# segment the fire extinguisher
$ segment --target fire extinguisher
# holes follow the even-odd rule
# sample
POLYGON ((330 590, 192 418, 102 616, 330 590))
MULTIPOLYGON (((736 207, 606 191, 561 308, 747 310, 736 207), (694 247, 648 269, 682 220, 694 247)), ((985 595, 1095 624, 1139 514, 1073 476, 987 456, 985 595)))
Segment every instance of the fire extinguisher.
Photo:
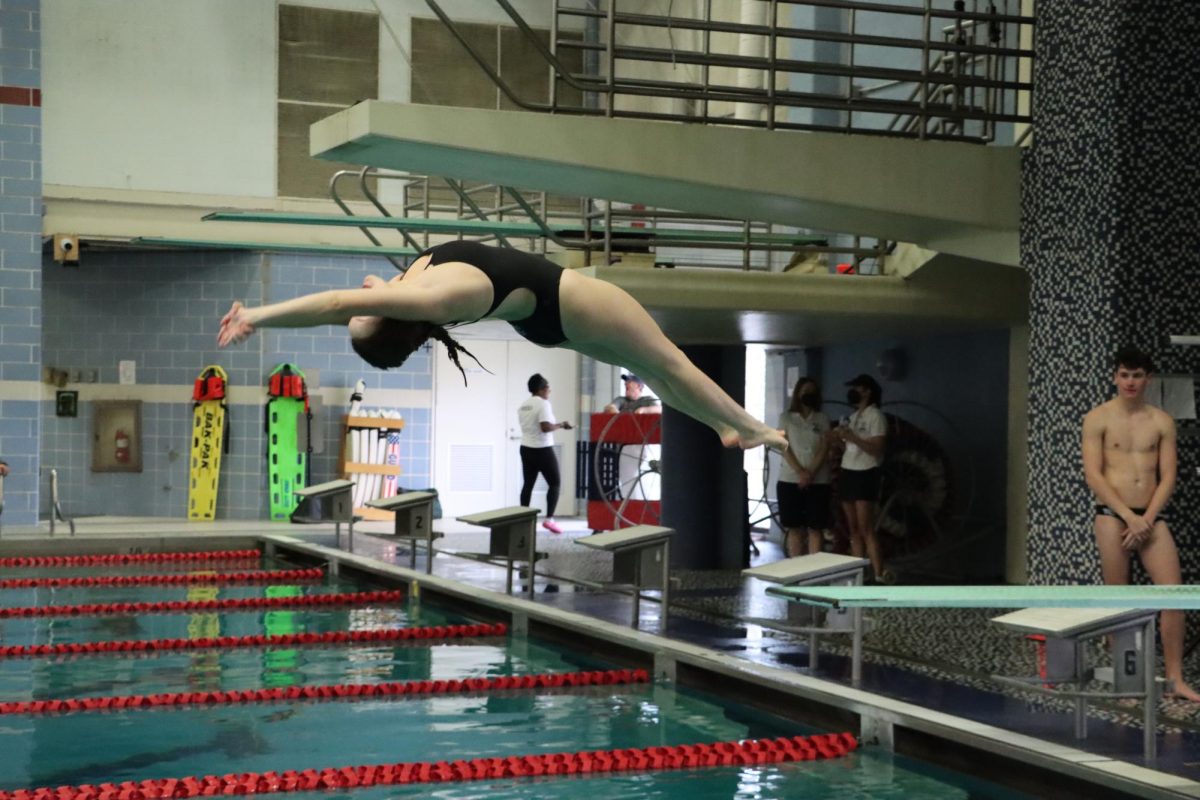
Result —
POLYGON ((127 433, 123 429, 118 429, 115 434, 114 445, 115 443, 115 459, 117 463, 125 464, 130 462, 131 454, 131 442, 127 433))

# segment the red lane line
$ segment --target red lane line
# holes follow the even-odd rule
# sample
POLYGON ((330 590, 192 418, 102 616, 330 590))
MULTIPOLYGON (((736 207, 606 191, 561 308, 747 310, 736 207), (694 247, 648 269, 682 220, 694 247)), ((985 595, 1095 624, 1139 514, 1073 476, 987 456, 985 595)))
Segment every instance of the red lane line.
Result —
POLYGON ((141 800, 349 789, 382 785, 400 785, 528 777, 767 764, 843 757, 858 747, 856 738, 848 733, 709 743, 486 758, 467 760, 401 763, 256 773, 251 772, 72 786, 44 787, 28 790, 0 791, 0 800, 141 800))
POLYGON ((0 558, 0 567, 61 566, 68 566, 98 564, 112 564, 215 561, 239 560, 263 557, 259 550, 243 550, 126 554, 82 555, 72 556, 44 556, 0 558))
POLYGON ((405 596, 404 591, 389 590, 354 593, 322 594, 291 597, 235 598, 212 600, 139 602, 0 608, 0 618, 23 618, 145 613, 171 613, 201 611, 242 610, 312 606, 363 605, 374 603, 389 603, 402 601, 405 596))
POLYGON ((290 581, 320 579, 324 577, 324 571, 318 567, 309 569, 244 571, 231 573, 183 573, 159 575, 54 577, 0 579, 0 589, 15 589, 49 587, 91 587, 114 586, 219 584, 285 582, 290 581))
POLYGON ((30 714, 63 713, 104 710, 144 709, 168 706, 225 705, 268 702, 286 700, 331 700, 483 692, 501 690, 554 688, 643 683, 650 681, 647 670, 618 670, 540 674, 491 678, 471 678, 460 680, 440 680, 282 687, 267 689, 169 693, 10 702, 0 704, 0 714, 30 714))
POLYGON ((225 648, 258 647, 280 647, 310 645, 371 643, 447 639, 505 635, 508 626, 501 623, 352 631, 266 635, 233 636, 189 639, 125 640, 49 645, 24 645, 0 646, 0 657, 19 657, 121 653, 147 654, 161 652, 225 648))

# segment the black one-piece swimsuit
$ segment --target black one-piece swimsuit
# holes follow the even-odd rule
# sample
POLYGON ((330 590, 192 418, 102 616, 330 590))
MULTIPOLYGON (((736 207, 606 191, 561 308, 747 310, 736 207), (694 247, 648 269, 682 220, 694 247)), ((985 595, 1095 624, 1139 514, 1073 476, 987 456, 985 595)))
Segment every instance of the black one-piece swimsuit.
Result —
POLYGON ((559 289, 563 268, 540 256, 508 248, 494 247, 470 241, 454 241, 432 247, 420 255, 430 255, 429 267, 448 262, 462 262, 477 268, 487 276, 493 286, 493 302, 484 316, 492 313, 514 290, 522 288, 530 290, 535 295, 535 309, 529 317, 508 323, 527 340, 544 347, 562 344, 566 339, 562 326, 559 299, 559 289))

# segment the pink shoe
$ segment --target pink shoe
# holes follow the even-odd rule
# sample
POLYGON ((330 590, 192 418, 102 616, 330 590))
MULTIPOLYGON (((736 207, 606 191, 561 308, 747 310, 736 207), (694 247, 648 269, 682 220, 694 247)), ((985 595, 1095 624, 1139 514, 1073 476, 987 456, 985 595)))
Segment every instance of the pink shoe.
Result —
POLYGON ((542 523, 542 527, 555 534, 560 534, 563 532, 561 527, 552 519, 547 519, 542 523))

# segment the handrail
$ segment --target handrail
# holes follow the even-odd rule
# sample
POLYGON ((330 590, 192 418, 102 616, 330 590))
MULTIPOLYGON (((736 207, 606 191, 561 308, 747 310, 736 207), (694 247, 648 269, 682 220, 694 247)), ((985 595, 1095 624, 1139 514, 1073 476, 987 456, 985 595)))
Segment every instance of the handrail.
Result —
POLYGON ((58 473, 56 468, 50 468, 49 473, 50 479, 51 511, 49 523, 49 532, 50 536, 54 535, 56 527, 56 518, 60 521, 68 523, 71 538, 74 537, 76 533, 74 520, 65 516, 59 500, 58 489, 58 473))
POLYGON ((434 12, 472 59, 489 77, 510 101, 522 108, 532 111, 549 111, 553 109, 547 104, 530 103, 519 98, 507 83, 487 62, 473 47, 459 31, 452 21, 434 0, 426 0, 427 4, 434 12))
MULTIPOLYGON (((367 183, 366 175, 374 168, 368 165, 363 167, 359 172, 359 182, 360 190, 363 194, 382 215, 387 216, 391 216, 390 212, 383 205, 376 196, 370 189, 367 183)), ((424 249, 407 232, 402 230, 401 233, 406 242, 412 247, 416 249, 420 252, 424 249)))
MULTIPOLYGON (((459 182, 451 178, 443 176, 443 179, 449 188, 456 193, 465 206, 467 206, 480 221, 491 222, 488 218, 486 214, 474 200, 471 196, 471 192, 464 190, 463 185, 459 182)), ((501 246, 512 249, 512 244, 507 240, 503 234, 497 233, 494 236, 501 246)))
MULTIPOLYGON (((330 180, 330 196, 349 218, 356 216, 352 210, 341 198, 337 190, 337 183, 342 176, 356 173, 352 170, 338 170, 330 180)), ((359 229, 376 247, 383 247, 382 243, 367 227, 359 225, 359 229)), ((407 268, 401 261, 391 256, 384 255, 384 258, 403 273, 407 268)), ((406 239, 411 241, 411 237, 402 232, 406 239)), ((414 247, 415 242, 411 242, 414 247)))
POLYGON ((770 4, 769 25, 714 20, 707 2, 702 17, 642 13, 643 7, 634 3, 635 12, 617 10, 618 0, 583 8, 565 8, 554 0, 551 22, 552 38, 548 46, 509 0, 495 0, 520 33, 522 40, 550 69, 549 104, 525 100, 471 44, 435 0, 425 2, 505 97, 524 110, 578 115, 618 117, 789 130, 853 132, 874 135, 991 142, 1000 122, 1030 123, 1030 117, 1010 102, 1013 94, 1032 91, 1031 81, 1009 78, 1008 60, 1033 58, 1032 51, 1004 44, 1010 33, 1005 26, 1030 26, 1035 18, 1018 14, 1000 13, 990 3, 986 10, 967 11, 960 2, 955 9, 938 9, 930 1, 908 7, 856 0, 761 0, 770 4), (888 84, 865 91, 809 92, 775 88, 779 73, 916 84, 918 90, 907 100, 870 97, 888 84), (779 4, 849 10, 850 30, 826 30, 777 24, 779 4), (703 36, 703 49, 633 46, 618 42, 619 29, 639 27, 695 32, 703 36), (920 19, 923 32, 919 38, 857 32, 854 14, 866 12, 920 19), (817 41, 850 46, 851 63, 779 57, 776 42, 817 41), (682 64, 700 68, 701 81, 624 78, 618 65, 632 62, 682 64), (921 51, 921 69, 901 69, 865 64, 853 58, 853 48, 862 46, 921 51), (712 52, 708 44, 712 33, 762 37, 770 42, 769 52, 757 56, 712 52), (767 76, 766 87, 722 86, 708 82, 712 67, 736 70, 756 70, 767 76), (616 100, 622 95, 692 102, 693 108, 665 111, 622 108, 616 100), (747 119, 712 114, 710 104, 716 102, 765 104, 767 114, 747 119), (585 41, 564 36, 559 16, 584 18, 599 29, 585 41), (817 109, 844 113, 844 122, 811 121, 780 113, 781 108, 817 109), (882 114, 899 117, 900 125, 855 127, 855 121, 882 114), (584 94, 583 104, 560 103, 559 82, 584 94), (565 50, 584 54, 584 72, 573 72, 560 56, 565 50), (594 105, 588 99, 602 94, 607 101, 594 105), (588 54, 605 61, 588 65, 588 54))

